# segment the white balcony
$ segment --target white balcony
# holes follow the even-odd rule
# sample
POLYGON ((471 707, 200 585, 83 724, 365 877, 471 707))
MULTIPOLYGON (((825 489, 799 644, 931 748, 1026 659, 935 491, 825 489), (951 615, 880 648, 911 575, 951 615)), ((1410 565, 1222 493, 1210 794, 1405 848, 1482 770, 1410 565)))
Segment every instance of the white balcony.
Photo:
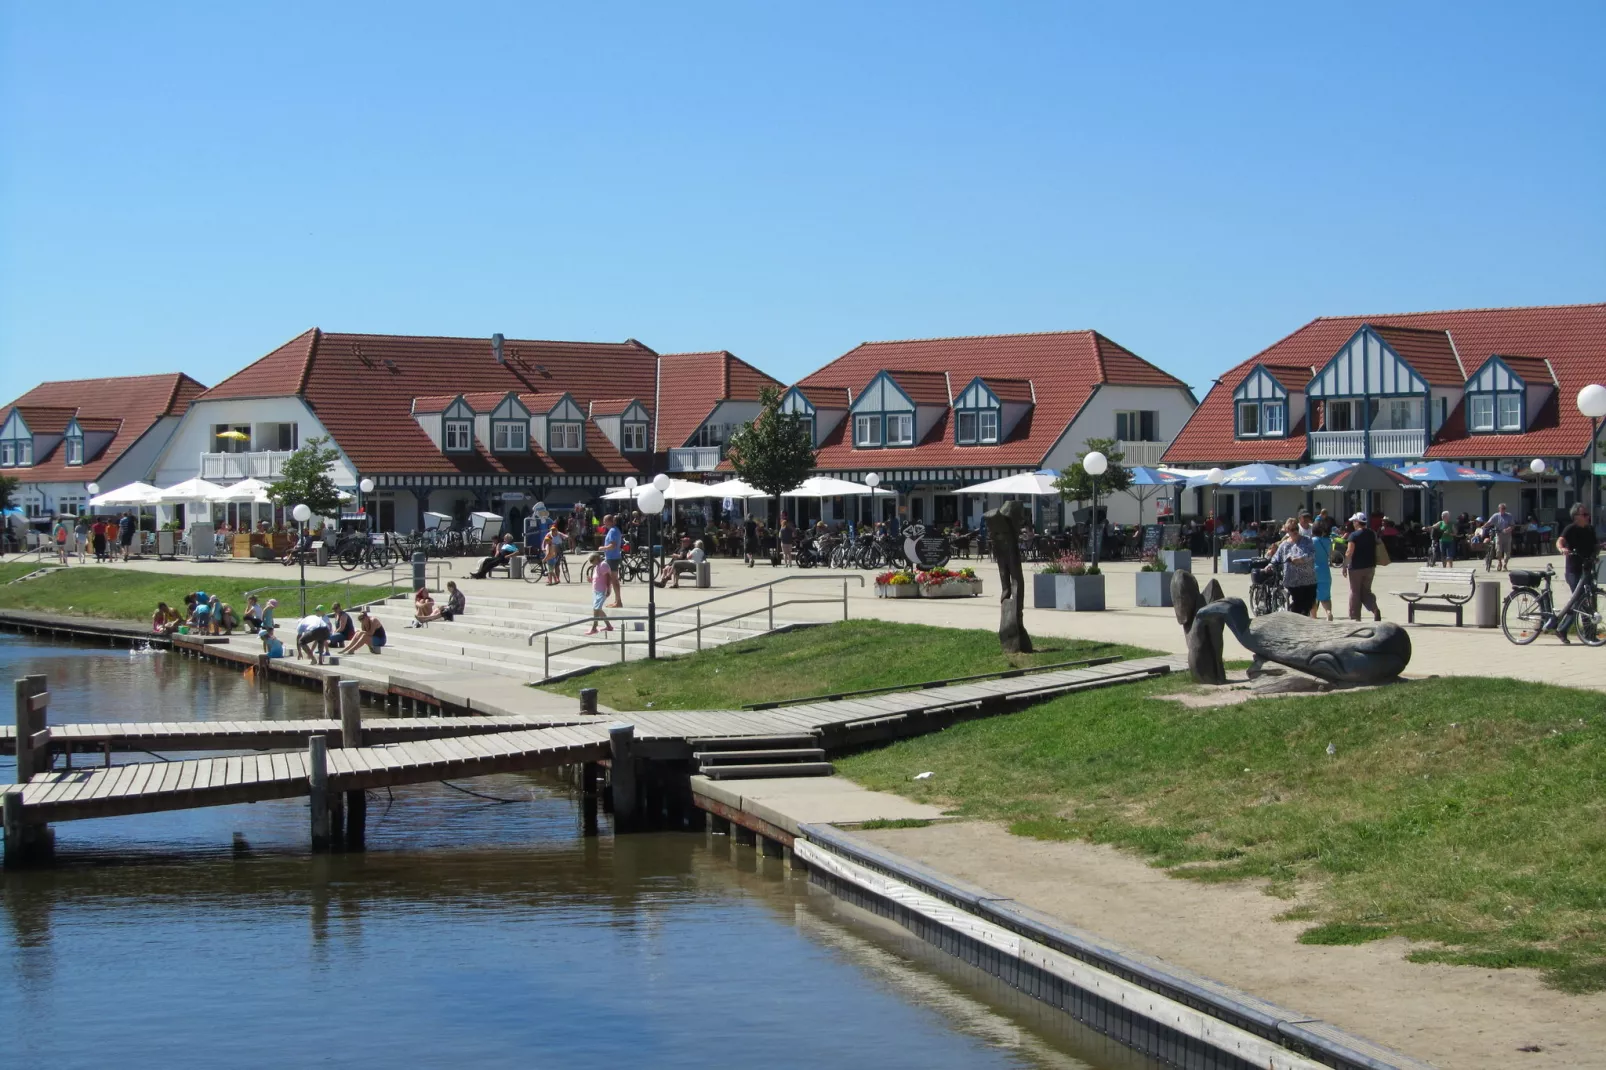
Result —
POLYGON ((1168 444, 1163 442, 1118 440, 1115 448, 1123 454, 1122 465, 1127 467, 1140 466, 1157 466, 1168 444))
POLYGON ((668 468, 670 472, 708 472, 716 469, 721 460, 721 447, 713 447, 695 447, 675 448, 669 449, 668 468))
POLYGON ((1339 460, 1358 461, 1368 457, 1367 438, 1370 437, 1370 457, 1375 460, 1413 460, 1423 458, 1427 443, 1427 431, 1421 428, 1363 431, 1312 431, 1308 436, 1311 461, 1339 460))
POLYGON ((201 453, 200 477, 209 481, 219 483, 228 483, 250 478, 266 480, 280 478, 285 461, 293 454, 289 451, 260 451, 237 453, 201 453))

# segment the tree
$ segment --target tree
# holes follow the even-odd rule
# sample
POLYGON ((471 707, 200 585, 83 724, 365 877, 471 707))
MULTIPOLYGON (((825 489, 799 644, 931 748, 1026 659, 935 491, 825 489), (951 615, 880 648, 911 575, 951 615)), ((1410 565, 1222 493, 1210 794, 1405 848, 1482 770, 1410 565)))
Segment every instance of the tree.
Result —
POLYGON ((10 508, 13 503, 13 497, 19 485, 19 481, 16 477, 0 476, 0 509, 10 508))
POLYGON ((305 503, 316 517, 337 517, 340 509, 339 491, 330 475, 334 462, 340 458, 339 450, 327 446, 329 437, 315 437, 309 439, 285 461, 280 478, 267 488, 267 494, 276 503, 286 508, 305 503))
POLYGON ((809 426, 800 415, 780 411, 781 392, 774 387, 761 389, 761 411, 755 420, 744 424, 732 434, 727 447, 727 455, 739 478, 776 500, 775 519, 779 517, 781 494, 794 488, 806 478, 817 461, 809 426))
MULTIPOLYGON (((1101 496, 1127 489, 1131 484, 1131 473, 1120 463, 1124 458, 1124 453, 1117 449, 1117 440, 1112 438, 1090 438, 1084 442, 1084 453, 1098 451, 1105 454, 1109 462, 1106 472, 1097 479, 1097 490, 1101 496)), ((1064 500, 1079 504, 1092 499, 1094 486, 1092 478, 1087 474, 1079 458, 1075 463, 1063 469, 1054 485, 1064 500)))

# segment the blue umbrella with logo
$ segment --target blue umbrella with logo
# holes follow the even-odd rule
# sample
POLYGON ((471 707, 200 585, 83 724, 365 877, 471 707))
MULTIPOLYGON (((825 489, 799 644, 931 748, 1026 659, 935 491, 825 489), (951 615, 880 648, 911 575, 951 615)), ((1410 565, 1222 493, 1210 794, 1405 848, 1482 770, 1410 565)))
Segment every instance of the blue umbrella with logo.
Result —
POLYGON ((1128 469, 1130 480, 1127 490, 1137 499, 1139 507, 1138 523, 1142 524, 1143 503, 1149 498, 1160 492, 1148 489, 1140 490, 1134 488, 1182 487, 1186 482, 1185 477, 1148 466, 1136 466, 1128 469))
POLYGON ((1489 493, 1492 486, 1498 483, 1523 483, 1522 479, 1495 471, 1476 468, 1444 461, 1429 461, 1414 464, 1398 466, 1396 470, 1406 477, 1429 488, 1446 483, 1470 483, 1482 486, 1482 515, 1487 516, 1489 512, 1489 493))

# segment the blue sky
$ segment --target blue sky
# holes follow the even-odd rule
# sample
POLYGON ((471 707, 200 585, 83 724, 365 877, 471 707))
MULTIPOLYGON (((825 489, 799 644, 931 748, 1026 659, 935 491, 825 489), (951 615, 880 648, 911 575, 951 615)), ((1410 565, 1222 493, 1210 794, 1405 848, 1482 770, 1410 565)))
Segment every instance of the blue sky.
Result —
POLYGON ((90 4, 5 4, 0 27, 0 399, 45 378, 185 370, 210 385, 304 329, 643 341, 663 352, 724 347, 789 381, 867 339, 1095 328, 1204 389, 1215 375, 1316 315, 1598 300, 1606 295, 1605 5, 1583 4, 1090 5, 1064 3, 90 4))

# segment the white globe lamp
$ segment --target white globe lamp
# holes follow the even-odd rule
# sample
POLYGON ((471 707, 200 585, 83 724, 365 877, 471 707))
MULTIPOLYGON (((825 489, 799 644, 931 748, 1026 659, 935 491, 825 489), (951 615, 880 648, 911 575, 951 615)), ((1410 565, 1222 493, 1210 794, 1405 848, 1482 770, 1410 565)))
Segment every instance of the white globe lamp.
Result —
POLYGON ((1577 394, 1576 403, 1579 410, 1583 415, 1593 420, 1600 419, 1606 416, 1606 386, 1598 384, 1590 384, 1583 387, 1577 394))
POLYGON ((670 477, 663 473, 659 473, 653 477, 652 484, 660 493, 665 493, 670 489, 671 483, 670 477))
POLYGON ((92 482, 86 485, 86 490, 90 496, 97 496, 100 492, 100 488, 98 484, 92 482))
POLYGON ((363 478, 359 484, 359 489, 365 494, 369 494, 374 491, 376 484, 371 478, 363 478))
POLYGON ((1223 483, 1226 477, 1225 471, 1219 467, 1212 467, 1206 475, 1206 479, 1210 484, 1218 486, 1223 483))
POLYGON ((1599 512, 1599 477, 1596 473, 1599 455, 1598 444, 1601 418, 1606 417, 1606 386, 1599 384, 1589 384, 1579 390, 1576 401, 1579 411, 1593 422, 1591 444, 1591 463, 1588 480, 1590 490, 1592 511, 1599 512))
POLYGON ((865 483, 873 490, 878 487, 881 482, 881 478, 877 472, 870 472, 865 479, 865 483))
POLYGON ((1532 473, 1536 475, 1541 475, 1546 471, 1547 465, 1543 458, 1534 458, 1530 463, 1529 468, 1532 473))
POLYGON ((637 499, 641 510, 647 514, 659 514, 664 507, 665 499, 662 491, 655 486, 650 485, 642 489, 637 499))
POLYGON ((633 492, 639 484, 635 477, 631 476, 626 478, 624 485, 626 489, 633 492))
POLYGON ((1097 477, 1106 473, 1108 469, 1108 458, 1101 451, 1092 451, 1083 458, 1083 468, 1090 476, 1097 477))
POLYGON ((305 523, 311 518, 312 514, 310 509, 305 503, 295 505, 292 511, 293 518, 299 523, 305 523))

